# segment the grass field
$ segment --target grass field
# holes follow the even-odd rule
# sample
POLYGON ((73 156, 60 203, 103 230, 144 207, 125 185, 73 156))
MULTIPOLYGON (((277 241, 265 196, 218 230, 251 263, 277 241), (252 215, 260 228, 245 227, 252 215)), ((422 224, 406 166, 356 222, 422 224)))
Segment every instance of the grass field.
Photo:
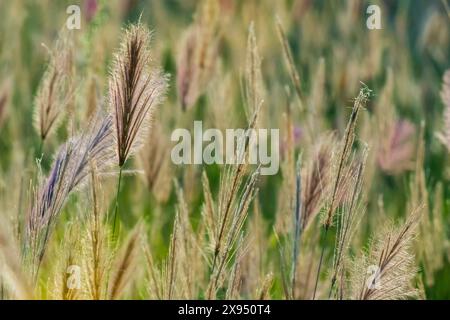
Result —
MULTIPOLYGON (((72 0, 22 0, 0 2, 0 299, 425 299, 450 299, 450 156, 450 3, 446 0, 421 1, 223 0, 72 0), (279 129, 279 143, 269 151, 279 159, 279 169, 275 175, 266 175, 261 164, 175 164, 172 133, 185 128, 194 136, 194 121, 202 121, 203 129, 279 129), (381 30, 368 28, 373 15, 379 14, 381 30), (373 4, 380 12, 366 11, 373 4)), ((251 145, 245 138, 232 149, 250 157, 251 145)))

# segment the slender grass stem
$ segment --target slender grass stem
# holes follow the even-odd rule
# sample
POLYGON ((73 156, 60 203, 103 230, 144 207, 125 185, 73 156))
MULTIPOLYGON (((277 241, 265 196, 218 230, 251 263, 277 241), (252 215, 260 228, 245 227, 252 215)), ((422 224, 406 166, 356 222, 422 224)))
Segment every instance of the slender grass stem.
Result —
POLYGON ((40 139, 40 141, 38 149, 38 153, 37 155, 39 159, 42 159, 42 154, 44 146, 45 141, 43 140, 45 139, 40 139))
POLYGON ((317 290, 319 279, 320 273, 324 255, 325 247, 323 243, 325 241, 328 231, 328 227, 325 227, 325 231, 322 234, 322 239, 321 243, 322 245, 320 258, 316 276, 315 285, 313 296, 313 298, 311 299, 315 300, 317 290))
POLYGON ((17 238, 19 239, 23 238, 21 236, 22 228, 21 230, 22 222, 22 212, 23 208, 22 205, 23 201, 24 177, 22 174, 20 181, 20 186, 18 203, 17 208, 18 208, 17 215, 17 222, 18 220, 16 232, 17 234, 17 238))
POLYGON ((329 292, 328 299, 331 299, 332 294, 336 281, 336 276, 333 276, 332 281, 331 279, 331 284, 329 292))
POLYGON ((115 206, 115 211, 113 221, 113 236, 114 240, 116 236, 116 223, 118 215, 119 207, 119 199, 120 191, 122 176, 123 166, 120 166, 119 173, 117 188, 115 206))
POLYGON ((291 284, 292 298, 295 299, 295 294, 296 278, 298 258, 300 249, 300 243, 299 245, 301 233, 301 212, 302 208, 301 197, 301 160, 300 156, 297 163, 296 188, 296 202, 294 214, 294 231, 293 244, 292 261, 291 280, 291 284))

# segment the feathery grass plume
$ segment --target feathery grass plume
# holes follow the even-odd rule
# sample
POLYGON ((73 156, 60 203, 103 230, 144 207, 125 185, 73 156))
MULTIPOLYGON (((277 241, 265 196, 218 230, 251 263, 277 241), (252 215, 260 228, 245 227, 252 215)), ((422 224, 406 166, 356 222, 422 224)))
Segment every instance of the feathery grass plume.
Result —
POLYGON ((163 286, 163 282, 160 270, 156 266, 153 258, 149 248, 148 239, 145 239, 142 245, 145 256, 147 276, 147 293, 150 299, 154 299, 161 300, 163 299, 163 294, 162 290, 163 286))
MULTIPOLYGON (((389 133, 395 131, 396 123, 399 119, 396 115, 396 108, 394 96, 395 80, 392 68, 386 68, 386 78, 384 83, 372 106, 373 114, 369 113, 362 117, 361 130, 361 139, 367 143, 374 152, 369 152, 364 175, 368 185, 376 185, 380 180, 379 170, 381 169, 379 158, 379 154, 389 154, 391 139, 389 133), (383 149, 388 151, 383 151, 383 149)), ((409 144, 409 138, 404 140, 406 144, 409 144)))
POLYGON ((140 242, 141 227, 138 225, 128 238, 127 242, 123 246, 119 255, 115 260, 113 264, 112 273, 109 285, 110 285, 109 289, 108 298, 112 300, 116 300, 122 297, 127 288, 133 281, 133 276, 135 271, 140 242))
POLYGON ((354 181, 352 183, 354 189, 345 196, 343 208, 339 215, 337 225, 337 233, 336 237, 333 261, 333 268, 329 296, 330 298, 333 293, 337 282, 336 296, 340 297, 343 295, 342 290, 346 283, 342 283, 343 279, 338 275, 344 275, 346 272, 344 265, 354 232, 360 221, 361 217, 365 209, 361 201, 361 196, 363 180, 363 174, 367 156, 367 149, 363 150, 362 158, 358 166, 358 171, 356 176, 352 177, 354 181))
POLYGON ((323 121, 327 95, 326 92, 326 69, 325 60, 322 56, 319 60, 317 68, 312 80, 312 86, 310 95, 308 99, 308 108, 311 112, 309 113, 309 117, 308 121, 312 122, 312 127, 315 131, 313 132, 321 132, 321 129, 323 129, 324 125, 323 121))
POLYGON ((2 290, 1 298, 2 300, 8 297, 23 300, 32 299, 34 295, 32 287, 30 286, 30 282, 25 271, 22 267, 19 245, 15 243, 15 237, 9 232, 7 232, 3 225, 0 225, 0 286, 2 290))
POLYGON ((195 28, 191 28, 187 30, 183 40, 182 41, 182 45, 178 59, 177 66, 177 93, 183 111, 185 110, 190 106, 194 105, 198 98, 199 94, 199 86, 196 79, 198 76, 198 70, 196 62, 195 64, 196 50, 196 45, 198 36, 195 31, 195 28))
POLYGON ((402 120, 392 123, 386 134, 382 140, 380 148, 378 151, 377 159, 380 167, 384 172, 392 174, 398 174, 406 170, 412 169, 414 165, 413 161, 414 149, 414 144, 415 126, 407 120, 402 120))
POLYGON ((162 263, 160 268, 154 261, 155 260, 150 250, 148 241, 143 242, 143 247, 145 255, 147 276, 147 292, 150 299, 165 300, 177 298, 176 288, 175 283, 178 279, 175 270, 175 263, 177 263, 175 247, 175 241, 177 241, 176 234, 179 230, 174 228, 178 222, 178 218, 176 217, 173 233, 172 233, 171 237, 169 253, 166 260, 162 263))
POLYGON ((98 80, 96 76, 92 76, 88 79, 85 90, 86 100, 85 99, 86 107, 84 117, 84 119, 90 119, 98 111, 100 104, 99 90, 100 91, 98 80))
POLYGON ((130 155, 134 154, 143 143, 149 132, 151 119, 156 107, 163 102, 167 88, 167 75, 163 75, 159 70, 149 74, 148 69, 151 60, 149 49, 151 34, 143 25, 132 25, 126 30, 121 48, 115 56, 115 60, 113 70, 111 74, 109 86, 109 103, 114 115, 114 120, 117 149, 117 158, 119 167, 123 166, 130 155))
MULTIPOLYGON (((363 84, 356 99, 347 125, 342 143, 342 150, 338 162, 338 166, 334 180, 334 184, 331 195, 323 222, 323 238, 326 239, 327 232, 333 223, 334 214, 344 192, 342 192, 343 189, 348 177, 351 176, 351 165, 348 169, 347 164, 350 157, 355 137, 355 132, 357 120, 360 110, 364 108, 372 92, 366 85, 363 84)), ((315 288, 313 296, 314 301, 320 274, 320 271, 322 264, 325 247, 322 247, 322 251, 316 276, 315 288)))
POLYGON ((438 137, 447 149, 448 152, 450 152, 450 69, 445 72, 443 77, 443 81, 441 93, 441 97, 444 105, 444 115, 443 113, 444 121, 444 128, 442 132, 438 134, 438 137))
POLYGON ((166 143, 161 143, 162 137, 159 126, 153 129, 149 136, 148 140, 142 151, 139 155, 139 159, 142 164, 145 173, 146 183, 149 190, 153 190, 153 187, 157 184, 157 180, 165 159, 168 154, 169 149, 166 143))
POLYGON ((246 230, 246 237, 244 244, 246 247, 245 253, 242 257, 240 264, 241 268, 241 296, 243 297, 255 299, 261 297, 261 293, 268 296, 269 292, 261 292, 265 289, 269 290, 271 288, 263 288, 264 286, 265 279, 269 273, 267 263, 269 262, 267 252, 269 252, 270 248, 267 237, 267 224, 264 220, 259 203, 259 201, 253 201, 253 211, 249 219, 248 226, 246 230))
POLYGON ((183 171, 181 181, 182 179, 182 186, 186 200, 187 202, 192 203, 196 197, 197 195, 195 188, 196 190, 196 183, 198 180, 199 176, 199 172, 196 167, 197 166, 187 166, 183 171))
POLYGON ((100 205, 100 185, 98 179, 96 166, 93 162, 91 165, 90 184, 91 188, 90 199, 91 208, 88 209, 86 220, 86 229, 82 241, 82 259, 83 274, 87 275, 85 283, 86 284, 84 292, 85 296, 93 300, 105 299, 106 295, 107 277, 110 270, 113 256, 106 219, 105 220, 104 210, 100 205))
POLYGON ((276 20, 276 25, 278 37, 280 42, 282 46, 284 57, 296 94, 300 104, 300 109, 304 112, 305 107, 303 101, 303 95, 301 87, 300 78, 297 69, 296 69, 290 46, 279 17, 277 15, 276 20))
POLYGON ((178 201, 177 208, 177 214, 179 218, 177 226, 179 229, 178 233, 177 258, 176 271, 178 275, 176 285, 178 287, 179 295, 182 299, 195 299, 199 297, 201 292, 200 287, 204 282, 204 277, 207 271, 204 263, 200 263, 204 260, 204 251, 202 248, 202 240, 205 236, 202 224, 199 225, 195 231, 191 224, 188 207, 184 197, 184 193, 176 181, 175 186, 178 201), (189 264, 189 268, 184 267, 189 264))
POLYGON ((317 268, 320 256, 320 249, 319 245, 320 235, 317 231, 318 221, 316 220, 313 227, 303 230, 301 237, 301 255, 299 255, 298 260, 296 279, 295 288, 293 288, 293 298, 298 299, 312 299, 314 288, 315 275, 314 273, 317 268))
POLYGON ((172 180, 171 178, 173 174, 170 164, 170 155, 169 157, 170 149, 170 145, 162 131, 161 125, 155 124, 144 146, 139 154, 138 160, 141 168, 142 167, 144 171, 143 177, 149 191, 153 193, 158 202, 165 203, 169 198, 172 188, 172 180))
MULTIPOLYGON (((218 204, 215 210, 216 216, 213 220, 213 233, 208 235, 211 245, 214 249, 209 283, 207 291, 207 298, 212 299, 216 298, 217 291, 222 285, 224 280, 223 277, 225 270, 230 259, 236 252, 237 248, 236 244, 243 226, 246 220, 249 207, 257 192, 256 184, 259 170, 255 171, 246 181, 244 180, 247 169, 245 164, 240 164, 236 166, 227 166, 221 179, 218 204)), ((244 148, 244 143, 240 143, 240 149, 244 148)))
POLYGON ((280 261, 282 272, 283 282, 286 298, 292 299, 294 296, 294 287, 296 282, 298 250, 301 229, 302 213, 301 203, 303 204, 301 197, 302 192, 300 183, 302 179, 298 161, 296 169, 295 160, 294 129, 292 118, 292 111, 289 99, 287 100, 287 110, 283 117, 285 124, 286 134, 284 153, 285 155, 281 167, 283 176, 283 180, 280 193, 279 207, 277 211, 275 230, 278 238, 280 261))
POLYGON ((240 298, 241 294, 240 294, 242 286, 243 279, 242 278, 242 261, 245 254, 244 246, 243 245, 245 241, 242 232, 237 243, 237 250, 235 256, 234 262, 231 268, 230 277, 229 275, 228 282, 225 297, 226 300, 236 300, 240 298))
MULTIPOLYGON (((315 138, 315 130, 311 125, 315 122, 309 121, 315 119, 311 119, 307 112, 307 107, 305 104, 305 100, 303 92, 301 88, 300 76, 299 76, 293 57, 290 46, 281 22, 279 17, 277 15, 276 20, 276 24, 277 34, 282 47, 285 63, 288 69, 289 73, 298 101, 299 109, 302 117, 305 121, 305 127, 308 134, 308 138, 313 141, 315 138)), ((313 115, 314 111, 309 114, 313 115)))
POLYGON ((216 62, 219 27, 219 5, 217 0, 204 0, 199 3, 195 22, 184 33, 177 61, 177 94, 183 111, 193 106, 204 91, 213 74, 216 62))
POLYGON ((394 75, 392 69, 388 68, 386 71, 386 78, 385 83, 379 97, 376 102, 374 109, 374 116, 371 120, 371 125, 362 127, 364 131, 363 136, 370 143, 371 147, 375 152, 369 159, 367 168, 369 172, 366 175, 368 180, 376 179, 375 173, 377 168, 390 175, 396 175, 414 168, 413 153, 414 155, 414 136, 416 129, 414 125, 409 121, 405 119, 401 119, 397 116, 396 111, 394 91, 395 87, 394 75))
POLYGON ((312 157, 308 159, 306 164, 303 168, 302 173, 303 186, 302 191, 302 204, 303 202, 301 217, 301 229, 306 230, 311 224, 311 223, 318 214, 325 200, 331 185, 332 171, 332 162, 334 149, 337 144, 336 138, 334 134, 327 134, 318 140, 312 157))
POLYGON ((34 116, 34 122, 35 128, 41 139, 41 144, 43 144, 51 133, 57 128, 63 118, 64 113, 71 102, 74 93, 73 76, 74 51, 70 32, 63 29, 59 34, 53 49, 49 49, 49 62, 45 72, 41 80, 34 102, 35 107, 34 116))
POLYGON ((289 98, 286 105, 286 111, 283 115, 282 135, 285 136, 282 150, 284 155, 282 158, 281 169, 283 177, 280 194, 280 199, 278 206, 276 219, 275 226, 276 230, 280 235, 284 235, 290 232, 292 224, 292 213, 295 208, 295 196, 296 198, 295 189, 296 185, 295 158, 294 129, 292 111, 289 98))
MULTIPOLYGON (((216 231, 217 232, 215 224, 216 224, 218 215, 215 202, 213 198, 210 186, 208 177, 205 171, 203 171, 202 176, 202 183, 204 202, 202 208, 202 219, 204 222, 207 233, 212 239, 216 239, 217 237, 216 231)), ((210 242, 211 246, 206 249, 213 251, 215 250, 214 242, 210 242)))
POLYGON ((369 248, 367 253, 363 254, 361 258, 354 262, 353 268, 350 275, 350 283, 352 288, 350 298, 361 300, 395 300, 413 298, 417 296, 418 290, 412 286, 412 281, 417 274, 414 255, 411 251, 414 238, 415 238, 423 207, 418 207, 412 211, 403 225, 396 227, 392 224, 388 224, 375 238, 369 248))
POLYGON ((251 22, 249 29, 247 43, 246 63, 245 82, 245 86, 243 90, 246 99, 245 110, 248 121, 251 121, 251 117, 263 101, 263 81, 261 69, 261 60, 257 44, 254 23, 255 22, 251 22))
POLYGON ((203 279, 206 273, 205 265, 200 262, 203 260, 202 246, 199 239, 205 236, 201 230, 195 235, 189 221, 187 205, 184 200, 183 191, 175 181, 175 189, 177 190, 178 206, 176 212, 172 233, 170 238, 169 249, 168 253, 160 268, 155 263, 148 243, 144 243, 144 248, 147 265, 147 270, 149 281, 149 287, 148 292, 151 299, 162 299, 166 300, 177 299, 197 299, 200 293, 199 288, 204 282, 203 279), (189 264, 189 268, 185 267, 189 264))
POLYGON ((111 73, 109 85, 109 103, 114 115, 115 134, 119 172, 118 184, 115 209, 113 235, 115 230, 118 208, 118 197, 122 175, 122 169, 129 156, 133 154, 141 147, 148 135, 152 116, 157 106, 163 102, 167 88, 168 75, 163 75, 159 70, 149 73, 149 66, 151 59, 149 49, 151 34, 142 24, 130 26, 125 32, 120 50, 115 55, 114 67, 111 73))
POLYGON ((34 280, 37 275, 38 267, 43 258, 46 246, 56 219, 71 193, 85 184, 89 173, 91 162, 97 163, 99 174, 104 173, 112 164, 115 158, 114 148, 114 140, 112 128, 112 120, 109 115, 104 116, 99 112, 91 121, 86 129, 80 135, 70 139, 61 147, 56 156, 49 174, 45 179, 39 181, 39 187, 35 190, 32 206, 26 218, 26 255, 32 269, 34 280))
POLYGON ((423 264, 425 277, 423 282, 430 286, 434 283, 434 273, 442 267, 443 263, 443 254, 445 250, 446 235, 442 227, 445 225, 443 218, 442 205, 440 185, 437 186, 435 192, 435 200, 432 208, 430 205, 429 196, 426 179, 425 170, 425 143, 424 139, 425 125, 422 123, 416 158, 416 166, 413 178, 410 183, 410 199, 408 205, 410 209, 414 208, 421 204, 425 205, 424 206, 422 217, 419 226, 419 233, 415 244, 416 254, 418 258, 423 264))
POLYGON ((117 148, 117 157, 119 167, 123 166, 130 155, 134 154, 143 143, 148 134, 152 116, 157 106, 163 102, 167 88, 167 75, 162 74, 159 70, 149 73, 148 69, 151 59, 149 49, 151 34, 143 25, 132 25, 126 30, 120 50, 115 55, 114 67, 111 73, 109 88, 109 102, 114 118, 115 132, 117 148))
POLYGON ((49 298, 57 300, 76 300, 80 298, 83 277, 79 263, 81 244, 79 240, 79 235, 81 230, 80 218, 75 217, 67 223, 61 240, 51 260, 56 261, 52 271, 53 281, 53 287, 42 288, 48 291, 49 298))
MULTIPOLYGON (((259 299, 268 295, 271 286, 270 273, 263 277, 262 262, 263 256, 266 251, 260 252, 263 250, 261 241, 263 239, 258 239, 250 232, 258 230, 252 229, 247 232, 241 231, 239 238, 236 245, 236 252, 232 258, 234 261, 230 269, 230 274, 228 277, 227 291, 226 292, 225 299, 229 300, 246 298, 259 299), (260 242, 257 244, 254 242, 260 242)), ((264 230, 260 231, 260 233, 264 234, 264 230)), ((259 221, 254 219, 252 222, 259 221)))
POLYGON ((261 285, 261 287, 258 291, 258 292, 257 296, 259 300, 265 300, 270 299, 270 290, 273 284, 274 278, 274 277, 273 273, 268 273, 270 274, 267 274, 264 280, 261 285))
POLYGON ((177 211, 175 217, 173 231, 170 237, 169 249, 167 257, 162 263, 160 268, 156 265, 147 241, 143 245, 145 254, 148 277, 148 293, 151 299, 170 300, 179 298, 178 290, 180 288, 175 285, 179 281, 178 272, 178 266, 180 265, 178 256, 179 252, 178 247, 180 241, 179 236, 180 228, 178 227, 180 219, 179 215, 179 211, 177 211))
POLYGON ((165 261, 162 273, 164 281, 164 299, 172 300, 174 296, 174 291, 177 289, 175 285, 178 275, 176 272, 176 266, 178 262, 178 258, 177 257, 179 252, 178 248, 179 238, 179 227, 178 229, 179 221, 179 215, 177 212, 174 222, 173 232, 171 236, 170 242, 168 259, 165 261))
MULTIPOLYGON (((245 177, 249 170, 248 161, 245 160, 249 152, 249 136, 246 135, 243 139, 238 139, 234 156, 236 165, 225 165, 220 179, 219 196, 217 207, 214 211, 217 216, 212 220, 213 224, 212 229, 214 230, 211 234, 211 226, 207 227, 208 235, 210 246, 214 248, 209 283, 206 293, 207 299, 212 299, 216 298, 217 291, 223 285, 223 274, 231 257, 236 253, 236 244, 241 230, 246 220, 249 207, 257 192, 256 184, 260 171, 258 167, 245 182, 245 177)), ((259 105, 249 121, 248 129, 254 129, 258 120, 261 105, 259 105)))
MULTIPOLYGON (((227 290, 225 296, 225 300, 236 300, 240 298, 241 294, 243 280, 242 261, 243 257, 242 248, 236 254, 236 257, 232 268, 231 269, 231 273, 228 280, 227 290)), ((241 248, 241 244, 238 244, 238 247, 241 248)), ((243 235, 240 240, 242 242, 243 235)))
POLYGON ((349 160, 355 138, 355 133, 358 116, 360 112, 365 106, 372 92, 364 83, 356 99, 347 125, 342 143, 342 148, 338 162, 337 171, 334 180, 334 184, 326 213, 323 223, 325 229, 328 229, 332 224, 335 211, 339 201, 339 190, 342 185, 342 180, 348 176, 345 171, 352 170, 345 166, 349 160))
POLYGON ((233 94, 235 87, 235 82, 234 75, 230 72, 224 72, 223 69, 224 69, 223 65, 218 65, 221 67, 214 78, 213 77, 209 85, 207 96, 208 105, 211 106, 207 109, 208 115, 211 119, 211 125, 225 132, 226 128, 232 128, 238 115, 233 112, 236 102, 234 101, 243 97, 235 97, 233 94), (222 103, 217 103, 218 100, 222 103))

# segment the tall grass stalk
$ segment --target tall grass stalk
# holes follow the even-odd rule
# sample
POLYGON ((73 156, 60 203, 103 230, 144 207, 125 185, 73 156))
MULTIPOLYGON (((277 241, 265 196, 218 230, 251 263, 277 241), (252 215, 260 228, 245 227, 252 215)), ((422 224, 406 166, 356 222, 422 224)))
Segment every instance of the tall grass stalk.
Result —
POLYGON ((120 166, 119 170, 119 174, 118 178, 116 194, 115 201, 115 205, 113 221, 113 230, 112 235, 115 240, 116 236, 116 225, 119 209, 119 199, 121 184, 123 168, 123 166, 120 166))
POLYGON ((152 72, 148 70, 151 59, 149 49, 151 37, 150 30, 139 24, 130 26, 125 32, 120 50, 115 56, 114 66, 110 76, 109 91, 109 101, 111 112, 114 116, 117 156, 117 160, 119 168, 119 175, 113 226, 113 234, 115 234, 119 208, 119 194, 123 167, 129 157, 138 151, 143 145, 144 141, 148 136, 151 124, 151 119, 156 107, 163 101, 167 86, 167 76, 162 74, 159 70, 152 72))
POLYGON ((302 193, 301 180, 301 156, 299 156, 297 164, 296 187, 296 198, 295 202, 294 223, 293 249, 292 255, 291 282, 292 293, 292 297, 295 298, 296 278, 298 259, 300 247, 301 225, 302 202, 301 197, 302 193))
MULTIPOLYGON (((355 137, 355 132, 356 124, 359 112, 365 105, 371 94, 371 90, 363 84, 355 101, 346 130, 343 141, 343 145, 340 157, 331 198, 325 217, 323 224, 323 236, 322 241, 325 241, 329 229, 332 225, 334 216, 336 209, 336 203, 338 200, 338 196, 341 186, 341 181, 346 175, 344 172, 346 163, 350 155, 355 137)), ((321 253, 317 271, 313 296, 313 300, 315 299, 322 265, 324 256, 325 246, 323 242, 322 245, 321 253)))

